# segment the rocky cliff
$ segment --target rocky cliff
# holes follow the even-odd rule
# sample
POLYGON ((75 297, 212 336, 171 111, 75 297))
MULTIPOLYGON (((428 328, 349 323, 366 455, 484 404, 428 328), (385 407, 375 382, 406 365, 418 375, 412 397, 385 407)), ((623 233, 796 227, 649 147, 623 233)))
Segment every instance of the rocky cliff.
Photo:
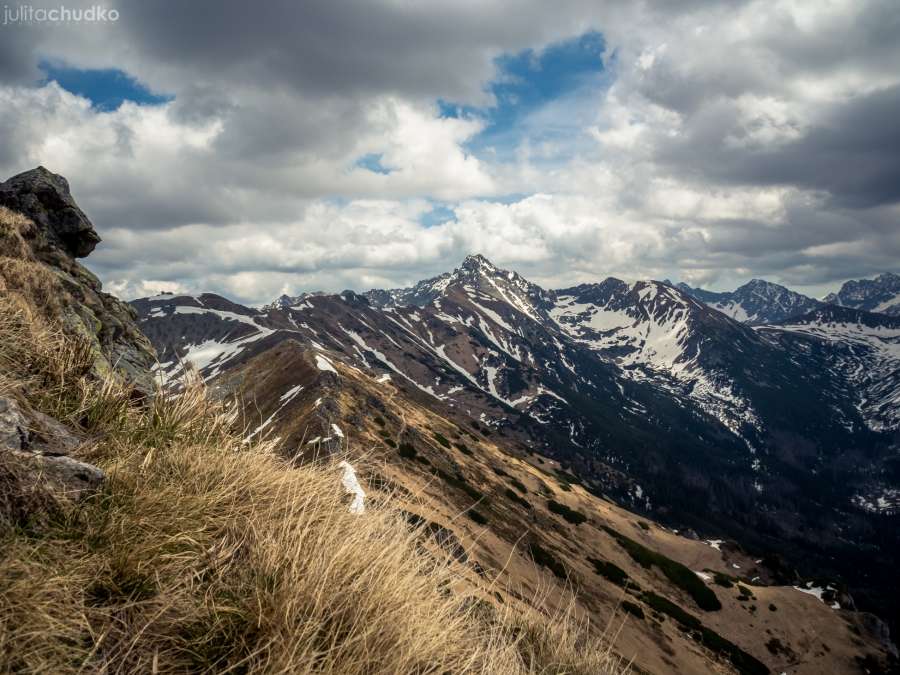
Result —
POLYGON ((90 255, 100 239, 91 222, 74 201, 66 179, 40 166, 0 183, 0 293, 16 299, 39 319, 63 326, 66 333, 86 342, 94 358, 94 370, 98 376, 117 374, 132 383, 137 391, 148 394, 153 388, 150 369, 156 359, 153 348, 134 323, 134 312, 127 304, 104 292, 98 279, 75 259, 90 255))
POLYGON ((63 493, 76 498, 100 486, 104 473, 90 464, 75 459, 87 438, 78 425, 87 413, 84 401, 72 393, 78 381, 110 381, 141 397, 154 391, 150 368, 155 361, 155 351, 134 323, 131 307, 103 291, 99 280, 75 259, 89 254, 100 240, 89 219, 75 203, 66 180, 40 166, 0 184, 0 356, 0 517, 24 522, 47 509, 52 500, 41 500, 39 495, 63 493))

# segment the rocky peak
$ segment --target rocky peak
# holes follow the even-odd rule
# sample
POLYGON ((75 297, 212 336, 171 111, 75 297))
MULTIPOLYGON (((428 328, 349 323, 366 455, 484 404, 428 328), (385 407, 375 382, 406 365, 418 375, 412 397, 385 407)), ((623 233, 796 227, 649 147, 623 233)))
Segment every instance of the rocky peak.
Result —
POLYGON ((580 303, 589 303, 604 307, 612 297, 625 295, 629 289, 629 285, 625 282, 614 277, 608 277, 601 282, 597 283, 586 283, 567 288, 554 290, 554 295, 557 299, 562 298, 571 298, 580 303))
POLYGON ((818 301, 796 292, 782 285, 760 279, 752 279, 751 281, 737 289, 734 293, 735 296, 751 294, 765 298, 776 298, 785 303, 795 304, 814 307, 818 301))
POLYGON ((262 306, 262 311, 275 311, 287 309, 298 302, 299 302, 299 298, 292 297, 286 294, 283 294, 270 303, 262 306))
POLYGON ((480 254, 473 254, 468 256, 464 259, 460 269, 471 272, 489 273, 490 274, 502 272, 484 256, 480 254))
POLYGON ((452 273, 446 273, 421 281, 410 287, 385 290, 373 289, 363 294, 370 304, 377 307, 424 306, 446 293, 448 288, 458 282, 476 282, 480 276, 496 279, 502 276, 511 279, 519 277, 498 268, 480 253, 466 256, 459 268, 452 273))
POLYGON ((341 299, 350 304, 358 304, 368 306, 369 302, 368 298, 364 295, 360 294, 348 289, 343 291, 339 296, 341 299))
POLYGON ((826 296, 824 302, 869 311, 885 313, 891 315, 900 315, 900 276, 892 273, 882 273, 874 279, 851 280, 844 283, 839 291, 826 296))
POLYGON ((29 218, 45 233, 49 241, 71 257, 79 258, 88 256, 101 240, 89 219, 74 201, 65 178, 40 166, 34 169, 21 173, 0 184, 0 204, 29 218))
POLYGON ((708 291, 701 288, 692 288, 685 284, 678 284, 679 290, 740 322, 755 325, 780 322, 790 317, 800 315, 814 309, 820 305, 818 301, 779 285, 762 279, 754 278, 732 292, 718 292, 708 291))
MULTIPOLYGON (((261 307, 262 311, 279 310, 293 308, 306 302, 311 298, 322 297, 330 294, 320 291, 312 291, 310 292, 303 292, 296 296, 291 296, 287 294, 283 294, 273 301, 261 307)), ((345 291, 339 295, 343 296, 349 293, 353 294, 353 291, 345 291)))

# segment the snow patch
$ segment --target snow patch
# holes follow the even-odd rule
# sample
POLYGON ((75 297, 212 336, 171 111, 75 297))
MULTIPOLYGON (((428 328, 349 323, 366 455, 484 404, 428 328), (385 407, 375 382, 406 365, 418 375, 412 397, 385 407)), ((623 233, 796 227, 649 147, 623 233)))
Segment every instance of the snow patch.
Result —
POLYGON ((343 470, 342 481, 342 485, 346 493, 354 497, 349 509, 351 513, 359 515, 365 513, 365 493, 359 483, 353 466, 345 461, 341 461, 337 466, 343 470))
POLYGON ((812 582, 807 582, 802 586, 792 586, 796 590, 815 597, 824 603, 829 605, 832 609, 840 609, 840 605, 837 601, 830 604, 822 597, 827 590, 833 592, 836 590, 829 585, 823 588, 812 584, 812 582))
POLYGON ((330 360, 326 357, 320 354, 316 354, 316 364, 319 370, 324 371, 329 371, 337 374, 337 371, 330 360))
POLYGON ((294 398, 302 391, 304 387, 302 385, 298 385, 291 388, 284 393, 279 399, 282 403, 286 404, 294 398))

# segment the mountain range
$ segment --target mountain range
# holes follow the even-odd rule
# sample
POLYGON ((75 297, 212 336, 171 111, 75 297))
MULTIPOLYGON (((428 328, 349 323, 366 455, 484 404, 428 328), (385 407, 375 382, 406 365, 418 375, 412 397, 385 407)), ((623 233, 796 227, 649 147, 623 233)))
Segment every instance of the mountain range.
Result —
MULTIPOLYGON (((898 433, 900 426, 900 317, 820 302, 758 279, 727 295, 650 280, 629 283, 613 278, 565 289, 547 290, 474 254, 454 270, 404 289, 284 296, 260 309, 241 306, 215 295, 162 295, 134 301, 141 327, 158 349, 162 381, 176 382, 189 361, 212 383, 251 386, 257 376, 247 363, 274 360, 286 348, 310 350, 318 370, 348 367, 400 390, 404 396, 466 428, 475 425, 523 456, 548 457, 591 492, 681 530, 711 538, 729 536, 762 555, 776 554, 785 564, 847 584, 858 604, 896 620, 897 599, 893 563, 899 550, 895 519, 900 507, 898 433)), ((335 440, 326 418, 316 427, 308 418, 282 429, 283 402, 256 390, 262 427, 280 435, 286 447, 300 447, 307 435, 335 440)), ((883 274, 884 288, 869 285, 851 297, 877 297, 881 307, 892 277, 883 274)))
MULTIPOLYGON (((16 673, 78 662, 83 667, 168 670, 176 663, 239 664, 255 657, 260 627, 273 620, 312 626, 328 649, 389 632, 436 598, 454 598, 473 636, 501 621, 527 663, 506 672, 622 672, 615 655, 646 673, 888 672, 898 662, 887 624, 896 614, 896 317, 828 304, 779 323, 749 327, 665 282, 609 280, 550 291, 474 255, 457 269, 408 289, 283 297, 262 308, 245 307, 214 294, 154 296, 127 305, 107 293, 81 262, 101 239, 72 197, 65 179, 40 168, 0 184, 0 333, 0 526, 4 537, 2 581, 16 647, 1 653, 16 673), (206 611, 216 627, 243 616, 207 655, 211 633, 186 628, 206 611), (372 621, 331 624, 333 608, 370 604, 372 621), (314 599, 307 610, 283 612, 283 597, 314 599), (282 524, 305 523, 281 548, 282 524), (105 638, 124 622, 135 627, 125 640, 105 638), (281 577, 300 558, 306 561, 300 577, 281 577), (395 581, 406 564, 417 583, 395 581), (147 635, 162 608, 170 619, 147 635), (304 489, 284 492, 282 481, 298 480, 304 489), (184 644, 177 654, 157 645, 184 644)), ((416 667, 399 648, 396 672, 425 672, 439 658, 429 653, 416 667)), ((383 670, 386 656, 364 643, 360 657, 383 670)), ((285 651, 296 650, 297 628, 285 632, 285 651)))
POLYGON ((851 280, 844 283, 837 293, 831 293, 819 300, 798 293, 778 284, 759 279, 754 279, 732 292, 717 292, 692 287, 682 282, 676 286, 690 295, 741 322, 756 325, 782 322, 790 318, 801 315, 828 304, 896 316, 900 315, 900 274, 884 273, 873 279, 851 280))

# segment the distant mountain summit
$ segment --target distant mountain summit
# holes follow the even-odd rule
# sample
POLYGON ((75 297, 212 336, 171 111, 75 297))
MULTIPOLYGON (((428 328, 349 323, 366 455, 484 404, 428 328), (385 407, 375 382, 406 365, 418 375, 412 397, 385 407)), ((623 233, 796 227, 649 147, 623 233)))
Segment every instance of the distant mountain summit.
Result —
POLYGON ((317 290, 312 292, 306 292, 302 293, 297 296, 292 296, 283 294, 269 304, 263 306, 261 310, 274 310, 285 309, 302 305, 309 298, 325 295, 325 293, 317 290))
POLYGON ((680 283, 677 287, 700 301, 740 322, 752 325, 761 325, 781 322, 789 318, 807 313, 823 304, 819 301, 791 290, 783 286, 760 279, 754 279, 732 292, 714 292, 680 283))
POLYGON ((363 294, 372 305, 380 308, 417 306, 424 307, 440 297, 448 295, 455 289, 475 288, 498 300, 505 301, 533 318, 539 307, 547 304, 548 299, 544 291, 526 280, 515 272, 500 269, 484 256, 480 254, 466 256, 460 266, 453 271, 420 282, 408 288, 384 290, 373 289, 363 294))
POLYGON ((874 279, 853 280, 845 282, 837 293, 832 293, 825 298, 825 302, 851 308, 882 313, 894 316, 900 316, 900 275, 885 272, 874 279))
POLYGON ((848 307, 835 304, 826 304, 804 315, 792 318, 784 324, 800 325, 819 324, 826 325, 854 325, 874 329, 900 329, 900 316, 848 307))

